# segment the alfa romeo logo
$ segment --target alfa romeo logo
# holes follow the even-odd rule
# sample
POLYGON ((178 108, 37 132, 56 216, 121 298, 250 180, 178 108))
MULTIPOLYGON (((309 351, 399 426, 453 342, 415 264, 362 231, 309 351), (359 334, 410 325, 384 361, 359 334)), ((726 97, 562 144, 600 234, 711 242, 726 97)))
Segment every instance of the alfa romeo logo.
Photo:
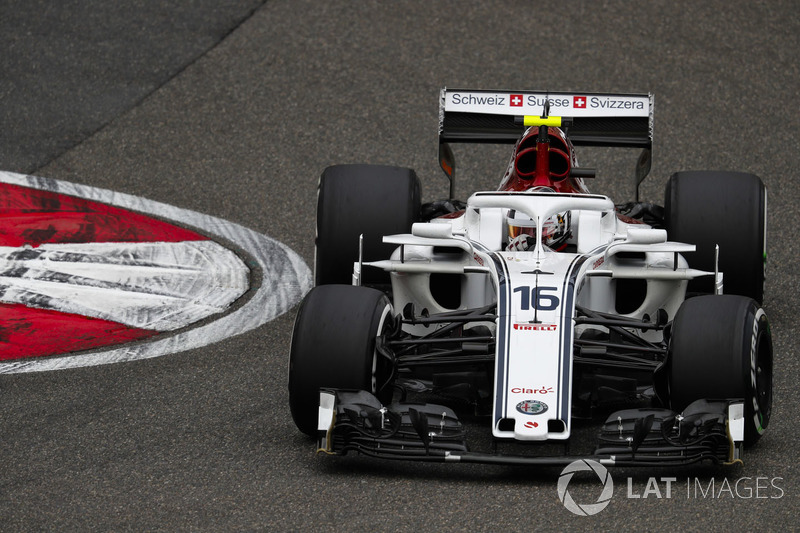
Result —
POLYGON ((516 409, 520 412, 527 415, 538 415, 543 413, 547 411, 548 407, 546 403, 536 400, 524 400, 516 405, 516 409))
POLYGON ((578 460, 571 463, 561 472, 557 487, 559 499, 566 508, 573 513, 580 516, 589 516, 597 514, 607 506, 613 494, 613 481, 611 476, 603 465, 595 461, 586 459, 588 460, 578 460), (568 486, 575 472, 581 472, 583 471, 592 471, 596 474, 603 485, 603 490, 596 502, 580 504, 575 502, 568 490, 568 486))

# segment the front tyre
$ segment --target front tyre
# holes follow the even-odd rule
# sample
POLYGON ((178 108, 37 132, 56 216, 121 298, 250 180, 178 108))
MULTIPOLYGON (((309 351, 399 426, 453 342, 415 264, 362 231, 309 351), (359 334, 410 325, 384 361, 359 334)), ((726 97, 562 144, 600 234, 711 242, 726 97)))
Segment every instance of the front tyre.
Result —
POLYGON ((745 406, 745 444, 754 444, 767 428, 771 416, 773 361, 771 334, 767 317, 762 308, 751 298, 731 295, 696 297, 685 301, 677 313, 673 323, 666 365, 668 389, 668 403, 674 411, 680 412, 693 401, 700 399, 724 399, 743 398, 745 406))
MULTIPOLYGON (((723 275, 724 293, 747 296, 761 303, 763 299, 763 288, 765 276, 767 192, 765 186, 756 175, 740 172, 691 171, 674 173, 667 184, 665 196, 665 224, 670 240, 697 245, 697 251, 686 255, 692 268, 713 272, 715 263, 715 246, 719 245, 719 268, 723 275)), ((709 277, 700 277, 689 282, 689 292, 713 293, 713 280, 709 277)))
POLYGON ((376 289, 346 285, 324 285, 313 288, 306 296, 300 306, 295 321, 290 351, 289 378, 289 400, 292 417, 298 429, 310 436, 316 436, 320 387, 370 391, 383 401, 390 402, 392 393, 391 376, 391 364, 376 351, 376 338, 392 320, 392 307, 386 295, 376 289))
MULTIPOLYGON (((384 236, 411 232, 412 224, 417 221, 420 210, 420 182, 414 170, 398 167, 360 164, 356 165, 339 165, 326 168, 321 177, 319 185, 317 211, 317 232, 315 246, 315 285, 334 284, 350 284, 352 280, 353 264, 359 258, 359 236, 363 235, 363 261, 374 261, 388 258, 396 246, 381 242, 384 236)), ((389 285, 389 274, 376 268, 368 268, 362 273, 363 285, 389 285)))

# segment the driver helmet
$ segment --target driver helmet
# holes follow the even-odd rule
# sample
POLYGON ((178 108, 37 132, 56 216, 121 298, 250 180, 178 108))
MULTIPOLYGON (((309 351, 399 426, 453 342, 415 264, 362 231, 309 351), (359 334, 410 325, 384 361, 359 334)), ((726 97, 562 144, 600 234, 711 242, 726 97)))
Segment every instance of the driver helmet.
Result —
MULTIPOLYGON (((527 215, 512 209, 508 214, 507 220, 509 241, 508 250, 513 251, 524 251, 535 246, 537 231, 536 222, 527 215)), ((571 214, 568 210, 553 215, 544 220, 541 228, 542 240, 544 245, 556 251, 560 251, 567 247, 567 240, 571 235, 571 214)))

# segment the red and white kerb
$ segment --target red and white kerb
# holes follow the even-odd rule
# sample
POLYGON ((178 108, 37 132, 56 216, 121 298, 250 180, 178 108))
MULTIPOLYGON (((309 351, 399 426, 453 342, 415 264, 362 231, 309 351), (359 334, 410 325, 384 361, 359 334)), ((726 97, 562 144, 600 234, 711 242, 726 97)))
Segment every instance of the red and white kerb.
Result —
POLYGON ((235 223, 209 215, 136 196, 65 181, 0 171, 0 194, 4 198, 0 214, 0 227, 4 233, 0 263, 0 303, 5 312, 0 324, 0 375, 69 369, 146 359, 200 348, 258 328, 291 309, 313 285, 311 271, 299 255, 279 241, 235 223), (236 253, 220 243, 233 243, 236 253))

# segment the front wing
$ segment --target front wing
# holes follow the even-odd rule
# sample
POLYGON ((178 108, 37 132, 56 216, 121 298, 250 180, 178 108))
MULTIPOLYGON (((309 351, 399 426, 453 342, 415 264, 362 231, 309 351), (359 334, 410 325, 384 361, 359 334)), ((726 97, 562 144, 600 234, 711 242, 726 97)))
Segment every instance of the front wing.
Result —
POLYGON ((601 427, 594 454, 549 456, 493 454, 470 451, 467 445, 465 428, 451 408, 433 404, 396 403, 385 406, 369 392, 323 389, 320 393, 318 452, 334 455, 344 455, 352 451, 374 457, 435 462, 451 462, 546 466, 564 466, 576 460, 594 460, 607 466, 667 466, 684 465, 704 461, 728 465, 742 462, 740 456, 744 438, 744 405, 742 401, 721 400, 717 401, 699 400, 691 404, 681 413, 659 408, 629 409, 612 413, 601 427))

